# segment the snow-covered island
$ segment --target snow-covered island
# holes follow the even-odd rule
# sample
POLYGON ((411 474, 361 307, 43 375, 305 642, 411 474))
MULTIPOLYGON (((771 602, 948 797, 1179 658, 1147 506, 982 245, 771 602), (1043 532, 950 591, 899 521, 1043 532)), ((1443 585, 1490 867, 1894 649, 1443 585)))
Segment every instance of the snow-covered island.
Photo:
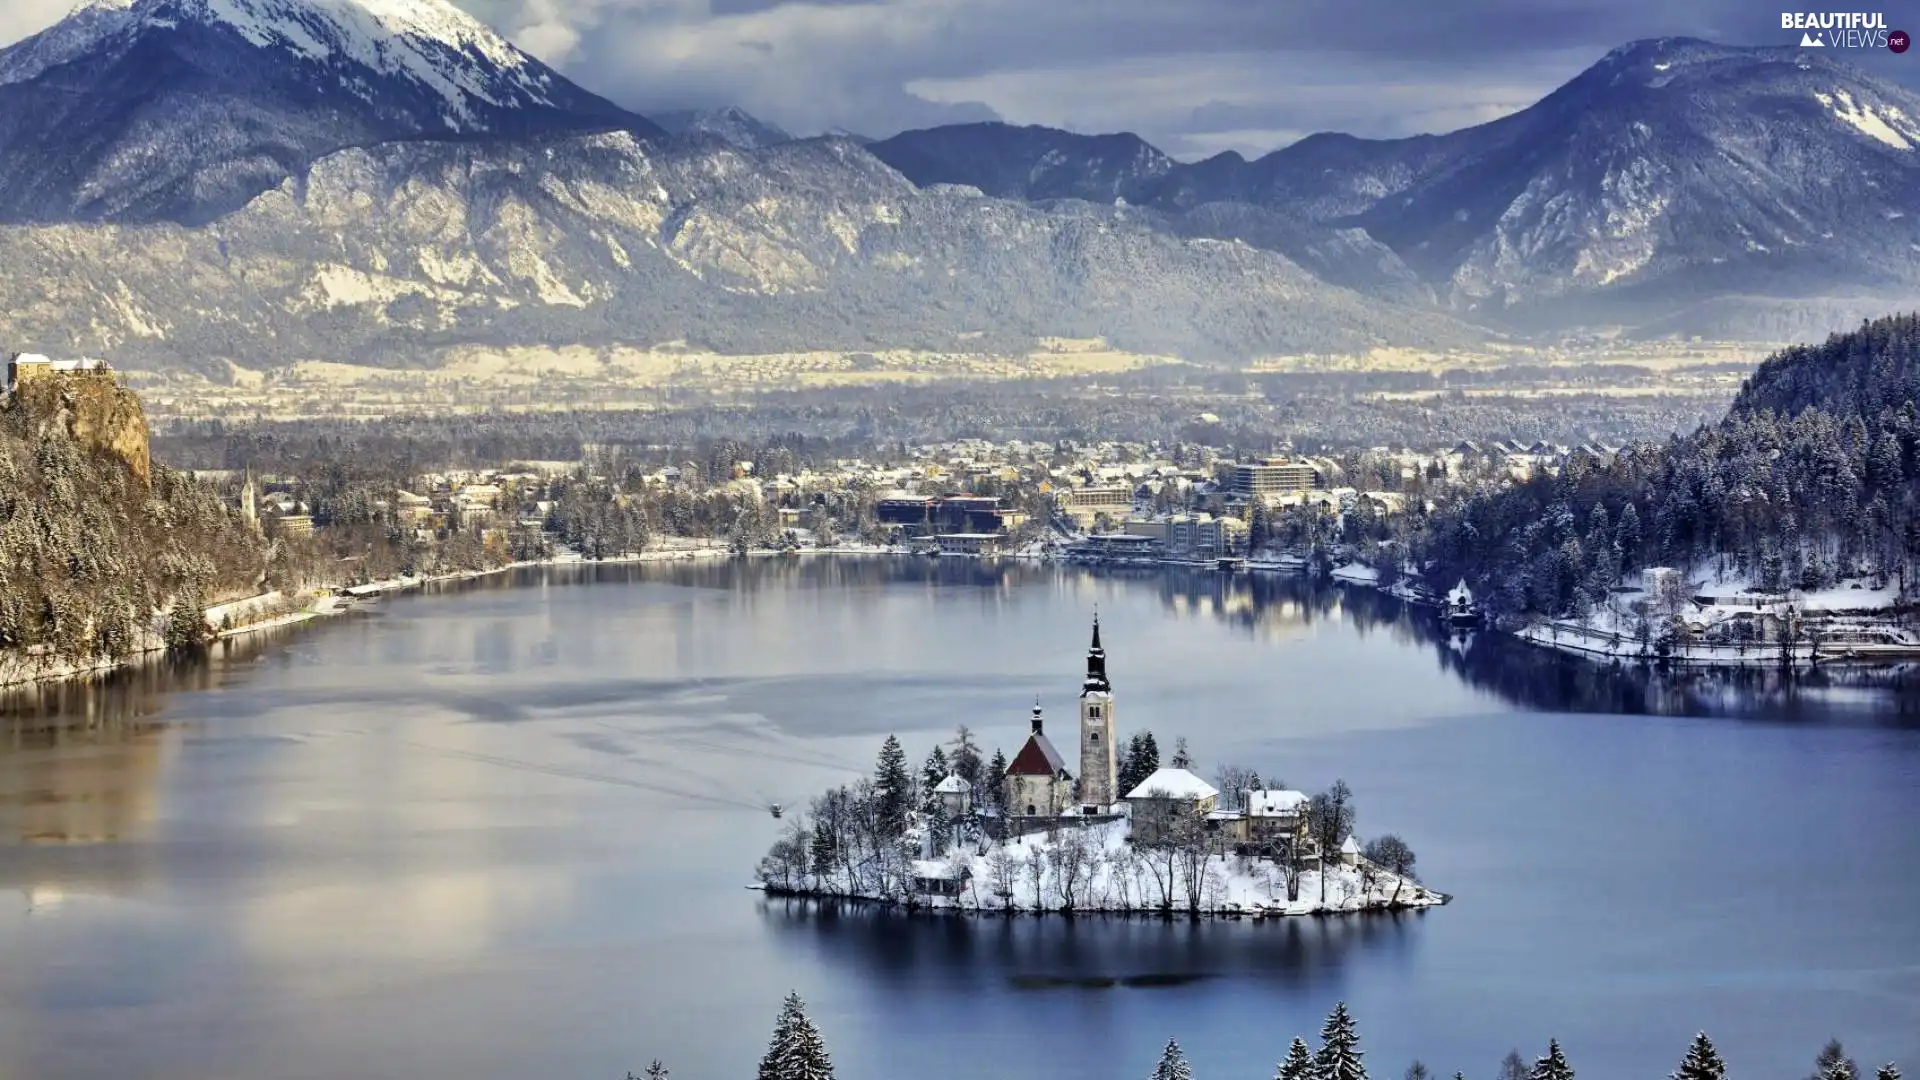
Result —
POLYGON ((1219 787, 1194 773, 1183 739, 1165 768, 1151 732, 1136 732, 1122 751, 1115 736, 1112 692, 1097 619, 1079 702, 1080 769, 1072 770, 1046 734, 1042 709, 1035 704, 1027 738, 1010 761, 998 752, 986 763, 963 726, 949 747, 934 747, 916 783, 897 739, 887 738, 873 776, 827 792, 804 815, 774 808, 786 827, 760 866, 758 887, 772 895, 869 902, 948 912, 999 913, 1092 912, 1266 917, 1432 907, 1450 899, 1416 880, 1413 850, 1395 835, 1381 835, 1364 844, 1355 836, 1352 792, 1340 781, 1315 796, 1263 781, 1253 770, 1225 765, 1218 772, 1219 787))

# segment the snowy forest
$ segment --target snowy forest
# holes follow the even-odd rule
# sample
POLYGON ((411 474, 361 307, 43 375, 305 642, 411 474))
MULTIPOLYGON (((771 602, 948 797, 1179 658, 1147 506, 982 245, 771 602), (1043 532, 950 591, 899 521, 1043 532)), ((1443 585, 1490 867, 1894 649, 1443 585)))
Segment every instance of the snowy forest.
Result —
MULTIPOLYGON (((1310 1048, 1304 1037, 1293 1038, 1283 1059, 1274 1067, 1273 1080, 1370 1080, 1356 1022, 1345 1002, 1337 1002, 1321 1027, 1318 1049, 1310 1048)), ((832 1080, 835 1070, 823 1034, 806 1012, 805 1003, 796 992, 787 995, 757 1073, 757 1080, 832 1080)), ((1544 1053, 1529 1064, 1517 1049, 1508 1053, 1495 1072, 1495 1080, 1575 1080, 1575 1069, 1557 1039, 1550 1039, 1544 1053)), ((1702 1032, 1694 1037, 1669 1080, 1727 1080, 1726 1065, 1709 1036, 1702 1032)), ((1863 1073, 1836 1038, 1822 1048, 1806 1080, 1862 1080, 1863 1073)), ((1176 1040, 1170 1038, 1148 1076, 1152 1080, 1196 1080, 1193 1068, 1176 1040)), ((668 1067, 657 1059, 639 1076, 629 1072, 626 1080, 671 1080, 668 1067)), ((1437 1074, 1418 1059, 1406 1068, 1402 1080, 1435 1080, 1437 1074)), ((1891 1062, 1877 1069, 1873 1080, 1900 1080, 1901 1072, 1891 1062)), ((1451 1080, 1467 1080, 1464 1072, 1454 1071, 1451 1080)))
MULTIPOLYGON (((90 445, 57 419, 71 413, 73 401, 36 408, 27 395, 14 395, 0 412, 0 650, 63 660, 122 657, 150 646, 157 632, 171 641, 194 637, 204 628, 204 604, 250 593, 263 565, 263 543, 214 492, 185 475, 146 461, 143 425, 135 460, 104 446, 90 445)), ((95 394, 114 399, 111 407, 124 409, 133 395, 102 385, 95 394)))
POLYGON ((1826 588, 1839 580, 1863 577, 1905 585, 1920 547, 1920 315, 1883 318, 1818 345, 1789 348, 1771 357, 1749 378, 1724 420, 1662 444, 1630 445, 1609 462, 1577 457, 1556 476, 1541 476, 1506 489, 1479 493, 1437 513, 1415 550, 1441 589, 1464 577, 1498 614, 1584 615, 1627 576, 1642 568, 1668 566, 1740 578, 1765 591, 1826 588))

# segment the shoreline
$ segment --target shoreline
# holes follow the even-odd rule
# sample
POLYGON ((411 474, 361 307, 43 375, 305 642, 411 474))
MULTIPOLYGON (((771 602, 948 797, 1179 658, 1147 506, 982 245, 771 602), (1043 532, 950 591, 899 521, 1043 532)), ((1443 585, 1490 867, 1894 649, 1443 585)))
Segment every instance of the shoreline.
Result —
POLYGON ((957 903, 931 903, 932 897, 925 900, 889 898, 755 883, 745 887, 770 898, 826 905, 855 905, 911 915, 945 918, 994 918, 1039 917, 1062 918, 1095 917, 1133 920, 1178 921, 1223 920, 1228 921, 1282 921, 1292 919, 1418 913, 1449 904, 1453 896, 1422 887, 1425 894, 1439 898, 1427 901, 1395 901, 1351 907, 1316 905, 1310 909, 1292 910, 1290 905, 1255 907, 1224 905, 1197 909, 1149 907, 1082 906, 1071 909, 1012 907, 991 908, 957 903))
MULTIPOLYGON (((1920 648, 1796 644, 1785 664, 1778 644, 1690 645, 1667 654, 1623 649, 1599 631, 1554 622, 1512 631, 1485 624, 1479 628, 1536 648, 1599 665, 1747 668, 1841 666, 1869 667, 1920 660, 1920 648)), ((351 586, 318 586, 307 606, 243 625, 211 631, 211 644, 351 613, 356 603, 523 570, 727 559, 741 556, 720 542, 699 542, 592 560, 576 556, 518 561, 487 569, 388 579, 351 586)), ((1206 568, 1201 564, 1159 560, 1069 558, 1057 552, 931 555, 899 547, 833 545, 798 549, 756 549, 743 553, 746 558, 821 557, 961 558, 976 561, 1056 562, 1064 565, 1126 569, 1189 570, 1206 568)), ((14 654, 0 655, 0 691, 49 683, 95 678, 138 666, 169 650, 158 642, 116 659, 39 661, 14 654)), ((1355 562, 1322 576, 1338 585, 1382 593, 1415 608, 1432 606, 1380 582, 1378 572, 1355 562)), ((1305 556, 1285 555, 1243 560, 1228 572, 1312 576, 1313 567, 1305 556)))

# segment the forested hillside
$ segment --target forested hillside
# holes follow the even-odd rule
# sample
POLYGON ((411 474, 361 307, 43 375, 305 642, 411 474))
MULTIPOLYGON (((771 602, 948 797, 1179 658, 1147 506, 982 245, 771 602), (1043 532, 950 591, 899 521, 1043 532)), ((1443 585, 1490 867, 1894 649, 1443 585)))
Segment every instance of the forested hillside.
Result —
POLYGON ((204 631, 202 604, 250 591, 264 564, 262 541, 215 494, 185 475, 148 462, 145 427, 138 400, 106 375, 31 384, 0 402, 0 674, 31 661, 79 663, 122 657, 168 637, 167 612, 179 612, 179 628, 204 631))
POLYGON ((1760 589, 1819 589, 1848 576, 1884 577, 1905 584, 1920 552, 1920 337, 1920 315, 1883 318, 1815 346, 1790 348, 1769 358, 1748 381, 1724 421, 1664 444, 1628 447, 1609 463, 1577 460, 1556 477, 1542 477, 1503 491, 1478 494, 1440 513, 1422 541, 1432 580, 1449 584, 1463 575, 1504 614, 1583 614, 1629 574, 1644 567, 1673 566, 1749 581, 1760 589))

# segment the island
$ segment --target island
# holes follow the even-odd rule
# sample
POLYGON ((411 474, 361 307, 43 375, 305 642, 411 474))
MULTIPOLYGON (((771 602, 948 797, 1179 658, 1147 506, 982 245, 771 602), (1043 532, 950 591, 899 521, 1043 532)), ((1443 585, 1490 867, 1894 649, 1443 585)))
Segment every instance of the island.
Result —
POLYGON ((1364 844, 1356 837, 1353 795, 1342 780, 1312 797, 1234 765, 1221 768, 1218 787, 1195 773, 1183 739, 1164 768, 1152 733, 1138 731, 1122 750, 1116 734, 1114 694, 1096 615, 1078 704, 1079 768, 1071 768, 1046 732, 1043 709, 1034 704, 1028 736, 1010 761, 998 752, 987 763, 964 726, 947 748, 935 746, 916 781, 896 737, 885 740, 873 776, 816 797, 807 815, 772 808, 784 829, 759 867, 757 887, 772 896, 882 904, 953 913, 1115 913, 1257 918, 1423 908, 1446 904, 1450 897, 1421 883, 1414 875, 1415 852, 1397 836, 1383 834, 1364 844))

